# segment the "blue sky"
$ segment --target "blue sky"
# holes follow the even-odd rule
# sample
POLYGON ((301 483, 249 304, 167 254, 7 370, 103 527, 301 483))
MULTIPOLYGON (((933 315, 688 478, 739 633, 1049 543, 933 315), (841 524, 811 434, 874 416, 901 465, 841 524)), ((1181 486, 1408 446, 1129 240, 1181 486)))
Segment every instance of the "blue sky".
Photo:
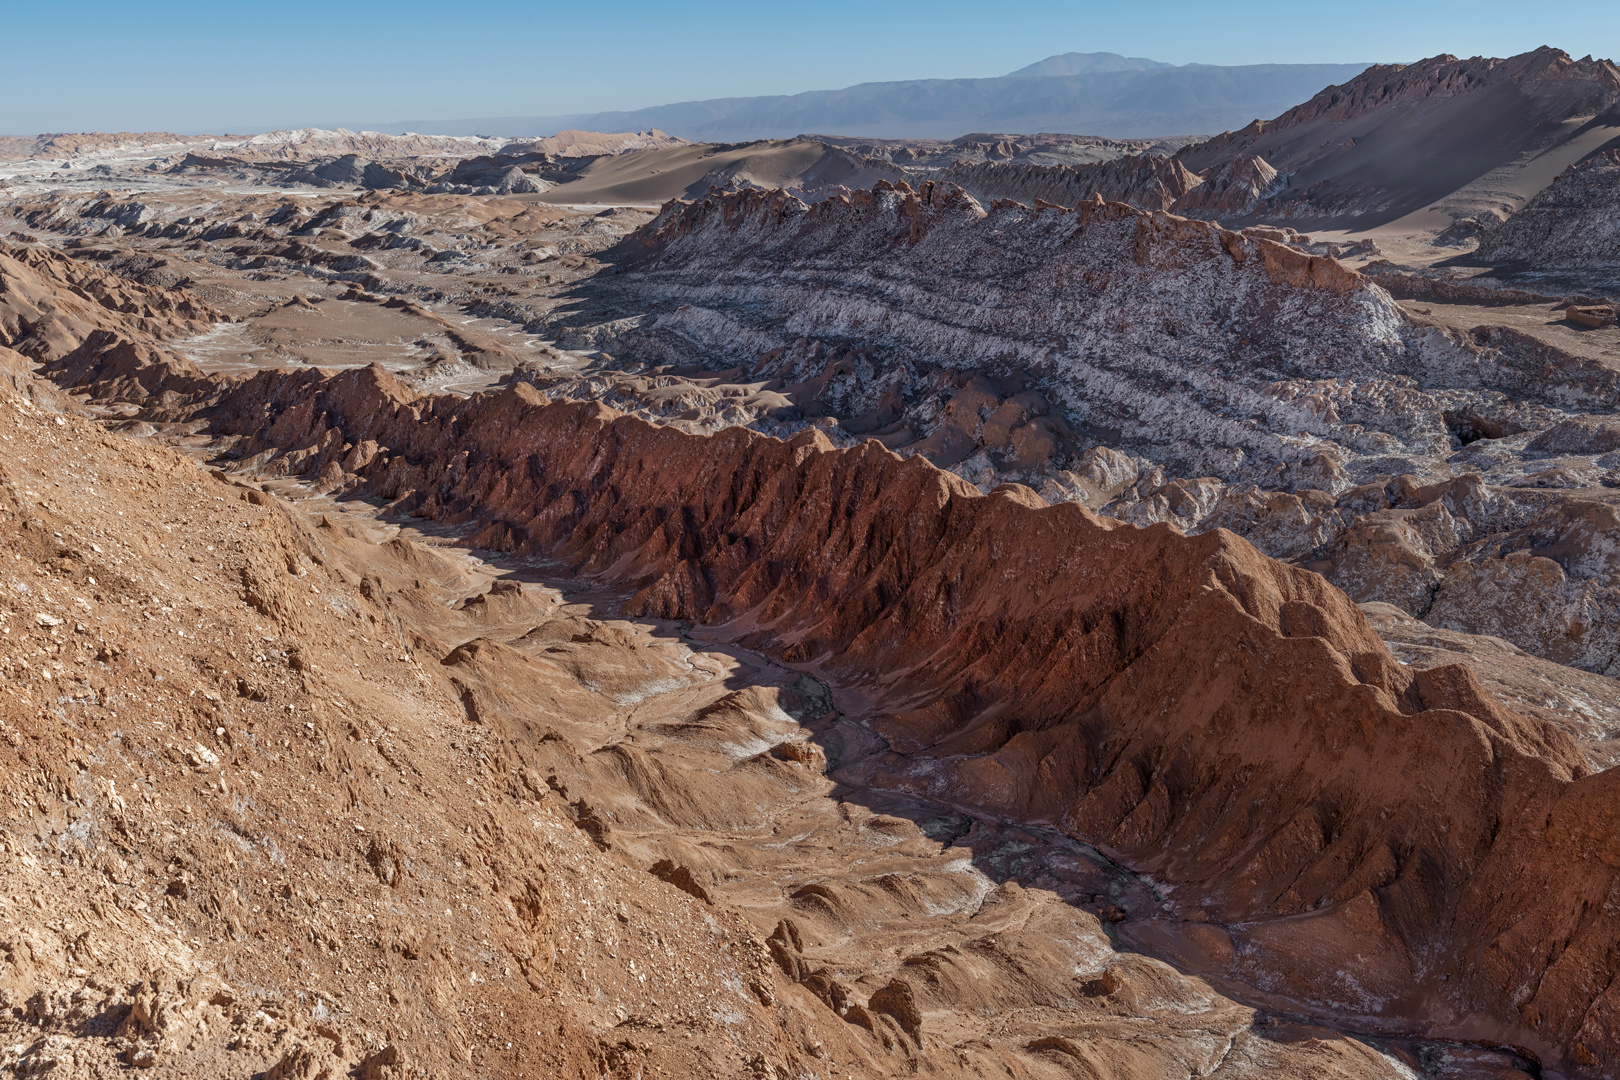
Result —
POLYGON ((1369 0, 1354 4, 1163 0, 1153 3, 883 3, 824 0, 786 4, 463 2, 212 4, 0 0, 0 24, 9 43, 0 72, 0 134, 77 130, 254 131, 296 125, 580 113, 711 97, 788 93, 894 79, 995 76, 1061 51, 1108 51, 1178 63, 1352 62, 1409 60, 1438 53, 1508 55, 1548 43, 1578 56, 1620 57, 1620 4, 1613 0, 1565 0, 1555 6, 1525 2, 1422 3, 1369 0))

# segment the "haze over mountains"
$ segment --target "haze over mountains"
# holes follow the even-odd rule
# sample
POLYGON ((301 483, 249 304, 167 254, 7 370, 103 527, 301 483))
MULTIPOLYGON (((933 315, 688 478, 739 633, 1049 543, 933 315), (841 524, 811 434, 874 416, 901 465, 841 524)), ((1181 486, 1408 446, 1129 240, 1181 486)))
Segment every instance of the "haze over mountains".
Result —
POLYGON ((784 137, 816 131, 881 138, 954 138, 973 131, 1053 131, 1131 138, 1232 131, 1259 117, 1275 116, 1325 87, 1353 78, 1366 64, 1173 65, 1109 53, 1070 53, 1054 56, 998 78, 936 79, 865 83, 836 90, 673 103, 634 110, 562 116, 513 116, 442 120, 412 120, 363 126, 387 133, 548 135, 565 128, 610 131, 661 129, 690 140, 727 142, 784 137))

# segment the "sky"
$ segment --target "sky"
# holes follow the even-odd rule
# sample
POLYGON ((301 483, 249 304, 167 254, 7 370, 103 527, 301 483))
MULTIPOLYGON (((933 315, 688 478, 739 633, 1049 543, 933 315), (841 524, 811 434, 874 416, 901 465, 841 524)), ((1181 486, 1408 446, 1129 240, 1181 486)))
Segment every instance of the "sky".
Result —
POLYGON ((1620 57, 1620 4, 1613 0, 1564 0, 1556 6, 1483 0, 1466 3, 1366 0, 1354 5, 1246 0, 1158 0, 1154 3, 1045 2, 886 4, 866 0, 700 5, 614 0, 560 4, 536 0, 449 3, 279 0, 274 4, 0 0, 0 23, 10 44, 0 68, 0 135, 63 131, 167 130, 185 133, 244 133, 286 127, 510 116, 558 116, 715 97, 788 94, 874 81, 998 76, 1055 53, 1107 51, 1170 62, 1224 64, 1408 61, 1441 53, 1507 56, 1547 43, 1577 56, 1620 57))

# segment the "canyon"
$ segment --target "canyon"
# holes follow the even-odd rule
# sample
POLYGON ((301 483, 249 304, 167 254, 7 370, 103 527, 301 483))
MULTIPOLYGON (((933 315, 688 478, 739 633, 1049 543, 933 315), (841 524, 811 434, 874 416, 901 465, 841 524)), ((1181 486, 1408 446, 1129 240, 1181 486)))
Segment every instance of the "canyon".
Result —
POLYGON ((6 743, 0 1073, 391 1080, 412 1076, 1063 1077, 1606 1077, 1620 1052, 1614 973, 1620 692, 1614 240, 1616 68, 1544 49, 1504 60, 1443 58, 1371 68, 1273 119, 1211 139, 972 134, 951 141, 820 135, 745 144, 690 143, 657 130, 530 139, 301 131, 250 137, 44 136, 0 146, 0 736, 6 743), (1433 134, 1501 127, 1476 161, 1433 134))

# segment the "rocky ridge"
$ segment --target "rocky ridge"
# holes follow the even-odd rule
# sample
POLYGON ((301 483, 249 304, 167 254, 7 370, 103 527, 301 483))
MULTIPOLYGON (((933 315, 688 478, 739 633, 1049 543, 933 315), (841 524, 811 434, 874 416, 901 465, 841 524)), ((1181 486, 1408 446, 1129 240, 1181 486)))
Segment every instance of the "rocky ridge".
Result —
MULTIPOLYGON (((645 217, 581 215, 575 236, 557 211, 512 202, 381 194, 318 201, 62 196, 18 207, 28 226, 85 238, 77 250, 118 274, 157 284, 204 281, 219 304, 235 294, 237 275, 286 276, 338 299, 281 308, 266 326, 298 325, 328 336, 355 302, 408 316, 414 305, 446 303, 516 321, 557 348, 473 334, 436 314, 397 323, 411 349, 357 354, 354 363, 382 360, 417 385, 494 385, 507 364, 550 396, 595 401, 700 432, 737 424, 784 436, 814 425, 842 446, 873 436, 903 453, 918 453, 987 489, 1007 478, 1137 524, 1167 521, 1189 532, 1230 527, 1275 556, 1313 566, 1363 601, 1385 601, 1460 631, 1504 636, 1530 652, 1597 671, 1610 670, 1620 650, 1605 616, 1620 596, 1590 523, 1608 512, 1611 464, 1601 431, 1614 380, 1601 352, 1585 353, 1491 323, 1463 332, 1380 298, 1377 284, 1443 286, 1409 274, 1360 278, 1300 249, 1297 234, 1255 228, 1241 234, 1113 207, 1067 213, 1003 205, 986 218, 965 202, 918 247, 964 261, 968 289, 979 274, 1006 272, 1009 238, 1030 244, 1014 263, 1036 279, 995 322, 972 305, 950 310, 924 262, 915 287, 889 274, 867 295, 868 269, 912 248, 913 198, 898 188, 827 204, 812 221, 848 220, 819 294, 786 288, 770 299, 787 316, 803 296, 831 301, 806 325, 758 332, 760 312, 724 299, 727 288, 766 293, 792 267, 795 216, 765 219, 774 196, 725 197, 754 215, 730 233, 720 197, 670 214, 659 227, 701 218, 700 251, 644 273, 590 276, 602 252, 645 217), (1082 364, 1113 373, 1076 398, 1053 315, 1098 351, 1082 364), (1049 295, 1035 340, 1020 340, 1020 302, 1049 295), (1249 304, 1265 334, 1221 326, 1220 306, 1249 304), (1289 284, 1289 274, 1337 273, 1350 293, 1289 284), (1309 357, 1314 349, 1321 366, 1289 377, 1268 356, 1309 357), (1367 373, 1348 380, 1335 359, 1342 338, 1367 373), (1164 436, 1162 394, 1179 394, 1180 426, 1164 436), (1117 317, 1093 303, 1072 303, 1101 282, 1117 317), (777 239, 741 256, 733 247, 763 229, 777 239), (1144 229, 1151 265, 1137 264, 1136 229, 1144 229), (686 280, 721 300, 691 305, 686 280), (825 319, 844 309, 864 320, 846 328, 825 319), (1087 243, 1064 242, 1090 214, 1087 243), (1526 576, 1512 569, 1526 557, 1545 572, 1526 576), (1240 266, 1220 236, 1253 255, 1240 266), (557 280, 562 303, 535 290, 557 280), (1574 425, 1553 441, 1539 437, 1566 421, 1574 425), (1150 372, 1137 356, 1160 356, 1150 372)), ((264 337, 273 355, 332 363, 332 348, 285 353, 279 327, 264 337)), ((262 300, 232 317, 264 320, 262 300)), ((369 315, 353 333, 377 335, 369 315)))
POLYGON ((62 134, 0 142, 0 185, 78 190, 89 184, 148 188, 190 185, 431 191, 435 193, 488 194, 539 193, 600 156, 685 145, 684 141, 659 131, 612 133, 566 131, 546 139, 521 140, 308 129, 243 136, 181 136, 164 133, 62 134))
POLYGON ((1376 65, 1278 116, 1182 149, 1177 156, 1188 169, 1201 174, 1246 158, 1258 158, 1280 175, 1281 184, 1244 215, 1248 218, 1368 226, 1389 221, 1434 203, 1451 200, 1456 216, 1509 215, 1551 177, 1531 182, 1530 190, 1513 193, 1521 183, 1508 175, 1536 161, 1577 160, 1608 138, 1620 137, 1620 71, 1610 60, 1574 59, 1559 50, 1544 47, 1507 59, 1439 55, 1410 65, 1376 65), (1470 199, 1456 197, 1484 174, 1499 177, 1470 199))
MULTIPOLYGON (((722 196, 670 207, 627 243, 618 274, 599 288, 657 311, 616 329, 618 347, 661 359, 682 355, 775 375, 792 384, 810 378, 828 411, 859 425, 862 414, 893 415, 868 429, 898 449, 932 428, 918 384, 943 368, 1014 380, 1045 397, 1070 427, 1113 428, 1115 447, 1151 455, 1167 467, 1211 472, 1229 481, 1273 479, 1274 470, 1326 455, 1321 467, 1352 482, 1394 454, 1420 458, 1449 452, 1446 408, 1521 409, 1485 387, 1494 382, 1529 385, 1530 374, 1514 375, 1512 357, 1488 354, 1411 319, 1372 281, 1329 258, 1306 254, 1257 230, 1247 234, 1095 199, 1072 210, 999 203, 986 209, 955 187, 879 185, 871 191, 810 206, 781 194, 722 196), (1343 379, 1347 400, 1313 408, 1308 395, 1327 378, 1343 379), (846 349, 867 349, 869 370, 838 370, 834 359, 846 349), (1166 396, 1177 399, 1174 424, 1161 422, 1166 396), (1152 370, 1152 401, 1132 388, 1152 370), (1420 400, 1435 411, 1425 420, 1410 411, 1420 400), (801 289, 772 288, 791 278, 801 289)), ((1056 444, 1058 435, 1029 455, 1036 469, 1073 460, 1056 444)), ((1010 453, 999 462, 1015 478, 1021 460, 1010 453)))
POLYGON ((893 140, 814 134, 803 136, 870 157, 883 159, 911 170, 940 168, 996 162, 1046 166, 1083 165, 1110 161, 1121 157, 1150 155, 1169 156, 1182 146, 1198 140, 1192 136, 1147 140, 1126 140, 1054 133, 1026 135, 993 133, 971 133, 952 140, 893 140))
POLYGON ((1032 204, 1038 200, 1065 206, 1075 206, 1098 195, 1109 201, 1125 202, 1147 209, 1169 210, 1199 184, 1199 179, 1173 158, 1151 155, 1130 155, 1095 164, 1061 167, 990 162, 974 165, 956 164, 926 173, 926 179, 960 186, 984 203, 1003 198, 1032 204))

